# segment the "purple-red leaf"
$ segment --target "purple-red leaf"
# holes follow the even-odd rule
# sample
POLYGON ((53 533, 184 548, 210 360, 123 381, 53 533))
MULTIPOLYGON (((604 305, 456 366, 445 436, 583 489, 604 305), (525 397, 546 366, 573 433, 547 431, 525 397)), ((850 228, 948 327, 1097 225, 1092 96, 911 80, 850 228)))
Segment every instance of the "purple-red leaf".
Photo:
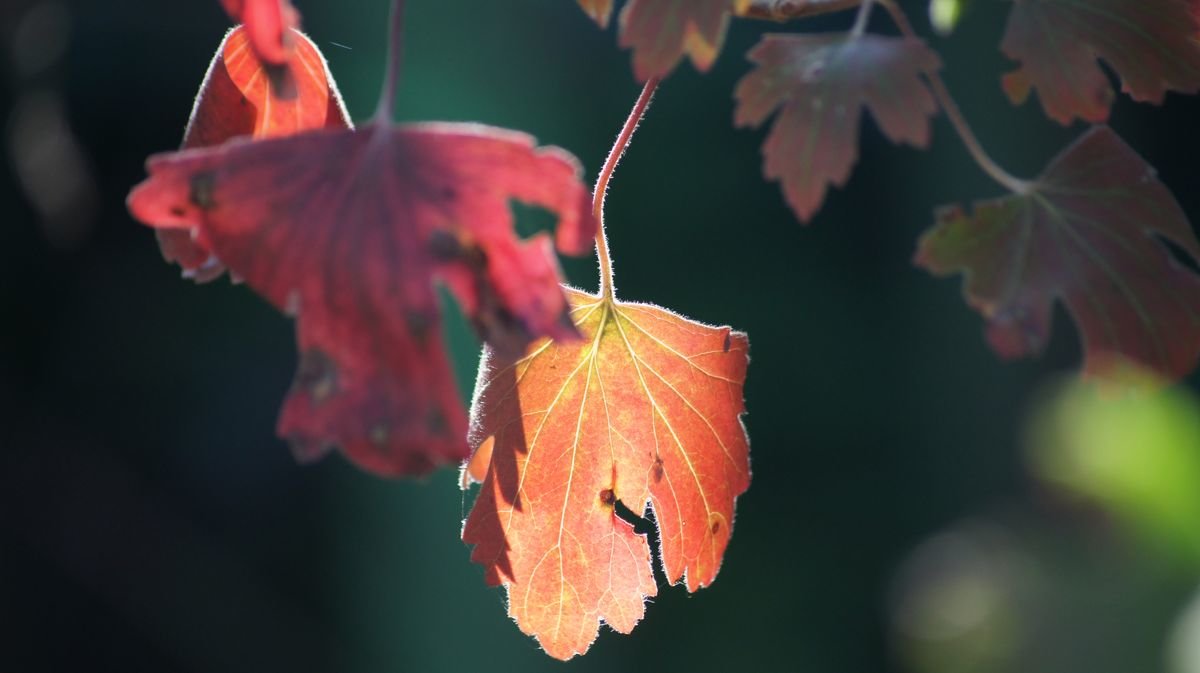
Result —
MULTIPOLYGON (((183 149, 211 146, 242 136, 258 138, 284 136, 319 128, 349 128, 351 124, 324 58, 314 43, 297 31, 292 31, 291 43, 295 45, 283 66, 264 67, 251 48, 245 27, 238 27, 229 32, 214 56, 200 89, 184 135, 183 149)), ((224 272, 224 267, 212 253, 202 231, 194 229, 157 229, 156 235, 165 258, 180 264, 186 276, 201 282, 213 280, 224 272)))
POLYGON ((856 37, 841 33, 810 35, 767 35, 748 55, 759 66, 740 81, 735 92, 738 103, 735 122, 740 126, 759 126, 776 111, 780 110, 763 147, 766 178, 780 180, 788 203, 801 221, 809 221, 819 208, 829 185, 844 186, 857 159, 861 109, 867 108, 890 140, 925 147, 930 139, 930 119, 938 107, 920 74, 940 69, 940 59, 921 40, 867 35, 856 37))
POLYGON ((283 311, 296 316, 301 364, 279 420, 278 433, 291 441, 300 459, 315 459, 336 445, 363 468, 386 475, 416 474, 466 457, 465 417, 443 346, 434 281, 445 282, 486 339, 502 351, 517 352, 534 338, 574 336, 550 239, 545 234, 520 242, 511 228, 510 198, 546 208, 559 216, 558 248, 573 255, 589 252, 595 225, 577 162, 562 150, 537 148, 529 136, 475 125, 428 124, 399 127, 372 123, 357 131, 322 131, 155 156, 148 160, 149 179, 134 189, 128 201, 132 214, 155 228, 198 229, 222 263, 283 311))
POLYGON ((1114 95, 1113 87, 1097 59, 1103 59, 1119 77, 1123 90, 1136 100, 1159 104, 1167 91, 1194 92, 1200 89, 1200 27, 1194 13, 1196 4, 1190 0, 1015 0, 1001 48, 1008 56, 1021 62, 1021 68, 1005 77, 1004 88, 1014 102, 1021 103, 1035 87, 1048 116, 1065 125, 1078 118, 1093 122, 1106 121, 1114 95))
POLYGON ((970 215, 955 207, 941 209, 937 224, 921 238, 915 262, 939 276, 963 272, 965 299, 988 319, 987 339, 1002 356, 1017 357, 1037 352, 1048 342, 1053 302, 1061 299, 1083 336, 1086 374, 1103 374, 1116 359, 1131 360, 1173 379, 1192 371, 1200 351, 1200 277, 1177 262, 1159 238, 1170 240, 1194 259, 1200 259, 1200 247, 1184 214, 1151 167, 1107 127, 1096 127, 1058 156, 1026 193, 978 203, 970 215))

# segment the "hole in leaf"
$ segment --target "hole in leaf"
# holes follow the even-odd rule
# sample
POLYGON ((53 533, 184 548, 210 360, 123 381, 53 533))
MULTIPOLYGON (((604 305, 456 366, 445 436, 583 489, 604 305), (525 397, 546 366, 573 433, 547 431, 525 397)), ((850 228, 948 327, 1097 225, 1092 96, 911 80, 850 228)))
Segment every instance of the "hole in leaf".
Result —
POLYGON ((1200 261, 1192 257, 1184 248, 1173 241, 1157 234, 1154 237, 1168 249, 1173 260, 1194 273, 1200 274, 1200 261))
POLYGON ((553 235, 556 219, 554 215, 543 209, 525 205, 514 200, 511 204, 515 220, 515 230, 519 238, 526 239, 531 237, 540 232, 546 232, 553 235))

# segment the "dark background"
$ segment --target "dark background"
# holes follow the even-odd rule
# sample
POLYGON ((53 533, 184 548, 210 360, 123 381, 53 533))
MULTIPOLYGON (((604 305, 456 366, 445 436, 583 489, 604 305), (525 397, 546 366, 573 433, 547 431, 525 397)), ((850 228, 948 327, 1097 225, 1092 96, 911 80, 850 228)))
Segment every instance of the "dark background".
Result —
MULTIPOLYGON (((1126 541, 1101 514, 1061 498, 1030 475, 1023 452, 1025 421, 1043 386, 1080 363, 1076 332, 1060 312, 1044 358, 1004 364, 985 347, 980 318, 961 301, 958 280, 934 280, 909 262, 935 205, 1001 194, 970 160, 942 116, 929 151, 893 147, 866 121, 860 162, 847 189, 833 191, 812 226, 803 227, 787 211, 778 187, 762 180, 759 147, 766 131, 734 130, 732 86, 750 68, 743 55, 764 31, 846 29, 853 13, 783 27, 738 20, 714 69, 704 76, 685 63, 666 81, 611 185, 607 217, 620 295, 749 332, 753 357, 746 392, 754 472, 718 582, 695 595, 664 585, 632 637, 604 632, 588 655, 565 666, 548 658, 505 617, 503 591, 487 587, 457 535, 471 501, 448 468, 423 481, 387 481, 362 473, 338 456, 301 468, 272 430, 296 362, 291 324, 246 288, 220 281, 197 287, 161 260, 152 232, 129 218, 123 203, 148 154, 177 147, 198 84, 229 21, 214 0, 5 1, 0 16, 7 51, 5 160, 0 172, 0 671, 212 671, 593 670, 1000 671, 1160 671, 1169 627, 1197 578, 1126 541), (950 638, 918 636, 902 597, 961 578, 963 568, 993 593, 950 590, 949 622, 963 627, 950 638), (1037 565, 1047 584, 1026 602, 986 600, 1033 591, 992 566, 1008 554, 1037 565), (968 551, 930 565, 911 553, 949 535, 968 551), (1018 635, 1030 622, 1042 625, 1035 644, 1018 635)), ((470 120, 525 130, 578 155, 592 180, 639 89, 611 28, 603 33, 569 0, 411 1, 399 114, 404 119, 470 120)), ((994 157, 1018 175, 1030 176, 1080 132, 1045 120, 1037 103, 1012 108, 998 85, 1009 64, 997 50, 1009 4, 978 1, 952 37, 932 37, 922 1, 902 3, 945 60, 945 79, 994 157)), ((306 29, 326 55, 354 119, 373 111, 382 71, 386 1, 297 0, 306 29)), ((1198 100, 1171 94, 1162 109, 1118 99, 1111 124, 1153 165, 1193 219, 1200 214, 1198 100)), ((478 350, 457 322, 450 335, 465 397, 478 350)), ((564 262, 572 283, 595 288, 594 260, 564 262)), ((881 11, 872 28, 892 30, 881 11)))

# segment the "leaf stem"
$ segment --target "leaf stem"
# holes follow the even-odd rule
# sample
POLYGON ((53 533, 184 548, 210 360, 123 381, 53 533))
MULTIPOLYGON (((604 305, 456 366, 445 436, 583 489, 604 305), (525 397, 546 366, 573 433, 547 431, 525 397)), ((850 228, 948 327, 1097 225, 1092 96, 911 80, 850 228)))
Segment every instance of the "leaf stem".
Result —
POLYGON ((784 22, 850 9, 861 5, 863 0, 752 0, 748 6, 739 13, 739 17, 784 22))
POLYGON ((859 10, 856 16, 855 21, 851 29, 849 39, 854 40, 862 36, 866 29, 871 11, 874 4, 874 0, 862 0, 859 10))
POLYGON ((660 80, 658 77, 651 77, 645 84, 610 152, 598 177, 593 194, 593 213, 598 225, 596 237, 596 245, 600 271, 600 293, 603 299, 612 302, 615 297, 612 263, 607 243, 604 220, 604 206, 607 188, 616 167, 627 148, 635 131, 647 109, 660 80))
POLYGON ((391 7, 389 36, 383 86, 374 117, 375 123, 382 126, 390 125, 393 121, 394 103, 397 92, 403 54, 401 43, 404 31, 405 0, 393 0, 391 7))
MULTIPOLYGON (((1033 181, 1017 178, 998 165, 986 152, 966 120, 957 104, 949 92, 941 76, 936 72, 926 72, 926 76, 933 94, 971 156, 977 164, 986 174, 1003 187, 1016 194, 1027 194, 1033 187, 1033 181)), ((894 0, 877 0, 888 11, 897 27, 906 38, 919 39, 905 13, 894 0)))

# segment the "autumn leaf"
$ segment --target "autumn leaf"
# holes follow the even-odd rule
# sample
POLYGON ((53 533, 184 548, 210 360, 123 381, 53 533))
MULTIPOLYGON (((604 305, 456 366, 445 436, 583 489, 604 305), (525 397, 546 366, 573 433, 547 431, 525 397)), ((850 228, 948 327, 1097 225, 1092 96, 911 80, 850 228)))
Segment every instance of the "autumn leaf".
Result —
POLYGON ((838 33, 809 35, 767 35, 748 55, 757 67, 740 81, 734 94, 738 102, 734 123, 743 127, 757 127, 778 110, 778 114, 763 147, 765 176, 780 180, 788 203, 798 218, 807 223, 820 207, 828 186, 844 186, 857 159, 861 109, 868 108, 888 139, 925 148, 930 140, 930 119, 938 107, 921 75, 940 69, 940 58, 919 39, 838 33))
POLYGON ((462 532, 465 542, 476 545, 471 559, 485 565, 488 583, 507 585, 510 615, 552 655, 563 660, 585 651, 596 637, 601 619, 619 632, 628 633, 644 615, 643 600, 656 594, 648 543, 615 509, 617 500, 641 517, 651 502, 660 531, 663 571, 672 584, 684 577, 691 592, 714 580, 732 531, 734 501, 749 485, 748 443, 740 420, 748 345, 745 334, 696 323, 657 306, 619 302, 572 290, 569 296, 583 340, 569 343, 538 342, 526 357, 514 363, 488 353, 477 384, 471 434, 473 446, 488 444, 470 465, 470 477, 485 482, 462 532))
POLYGON ((743 11, 750 4, 749 0, 630 0, 621 11, 619 19, 620 32, 619 43, 621 47, 633 49, 633 66, 636 77, 641 81, 666 76, 686 53, 699 71, 707 71, 716 58, 723 43, 731 11, 743 11))
MULTIPOLYGON (((595 228, 577 161, 557 148, 538 148, 530 136, 472 124, 393 125, 391 104, 397 69, 392 65, 375 119, 358 130, 326 130, 154 156, 147 161, 150 177, 130 193, 129 208, 136 218, 155 228, 197 229, 223 264, 280 309, 296 317, 300 365, 277 426, 302 461, 316 459, 336 445, 364 469, 387 475, 417 474, 466 456, 466 419, 443 346, 435 282, 446 284, 483 337, 502 352, 519 352, 536 337, 574 337, 549 235, 518 241, 512 229, 511 199, 542 207, 558 215, 557 245, 566 254, 586 253, 595 228)), ((394 12, 392 62, 396 63, 402 12, 394 12)))
MULTIPOLYGON (((292 41, 295 46, 284 67, 265 68, 249 47, 249 40, 245 27, 237 27, 228 33, 215 54, 203 81, 184 135, 183 149, 217 145, 236 137, 264 138, 291 135, 302 131, 321 128, 349 128, 351 123, 324 57, 313 43, 299 31, 293 31, 292 41)), ((224 268, 199 229, 164 228, 155 231, 165 259, 181 264, 185 276, 200 282, 212 281, 224 272, 224 268)))
POLYGON ((613 6, 612 0, 578 0, 578 2, 587 14, 602 27, 607 27, 612 12, 613 6))
POLYGON ((1021 63, 1020 69, 1004 77, 1004 88, 1014 102, 1021 103, 1035 87, 1047 115, 1065 125, 1078 117, 1091 122, 1106 121, 1114 96, 1113 86, 1097 61, 1102 58, 1120 79, 1123 90, 1136 100, 1160 104, 1167 90, 1193 93, 1200 89, 1200 29, 1191 0, 1015 0, 1001 47, 1005 54, 1021 63))
POLYGON ((221 0, 221 3, 232 19, 245 25, 251 47, 259 60, 269 65, 282 66, 287 63, 295 43, 293 30, 299 27, 300 15, 288 0, 221 0))
POLYGON ((938 276, 963 272, 965 299, 988 319, 987 339, 1002 357, 1017 357, 1039 352, 1048 341, 1053 301, 1061 300, 1082 334, 1085 351, 1085 374, 1105 374, 1116 358, 1133 361, 1174 379, 1184 376, 1195 366, 1200 346, 1200 277, 1176 261, 1160 239, 1171 241, 1195 260, 1200 258, 1200 247, 1183 212, 1149 165, 1107 127, 1095 127, 1055 159, 1027 192, 976 204, 970 215, 955 207, 941 209, 937 223, 920 241, 915 261, 938 276))
MULTIPOLYGON (((660 531, 660 556, 666 579, 673 584, 684 578, 690 592, 712 583, 732 534, 735 500, 750 484, 748 441, 741 420, 748 348, 747 335, 728 328, 702 325, 658 306, 618 301, 613 293, 606 245, 600 245, 603 285, 597 296, 568 289, 571 314, 584 338, 572 342, 536 342, 522 358, 508 358, 489 348, 481 365, 471 412, 470 444, 476 451, 464 471, 464 482, 484 482, 463 530, 463 541, 474 546, 471 559, 483 565, 488 583, 507 587, 509 613, 524 633, 535 636, 548 654, 564 660, 586 651, 596 637, 601 622, 628 634, 643 616, 645 598, 657 594, 648 542, 619 511, 618 503, 636 517, 646 516, 649 503, 660 531)), ((654 88, 652 79, 624 130, 596 188, 596 213, 601 212, 607 180, 654 88)))

